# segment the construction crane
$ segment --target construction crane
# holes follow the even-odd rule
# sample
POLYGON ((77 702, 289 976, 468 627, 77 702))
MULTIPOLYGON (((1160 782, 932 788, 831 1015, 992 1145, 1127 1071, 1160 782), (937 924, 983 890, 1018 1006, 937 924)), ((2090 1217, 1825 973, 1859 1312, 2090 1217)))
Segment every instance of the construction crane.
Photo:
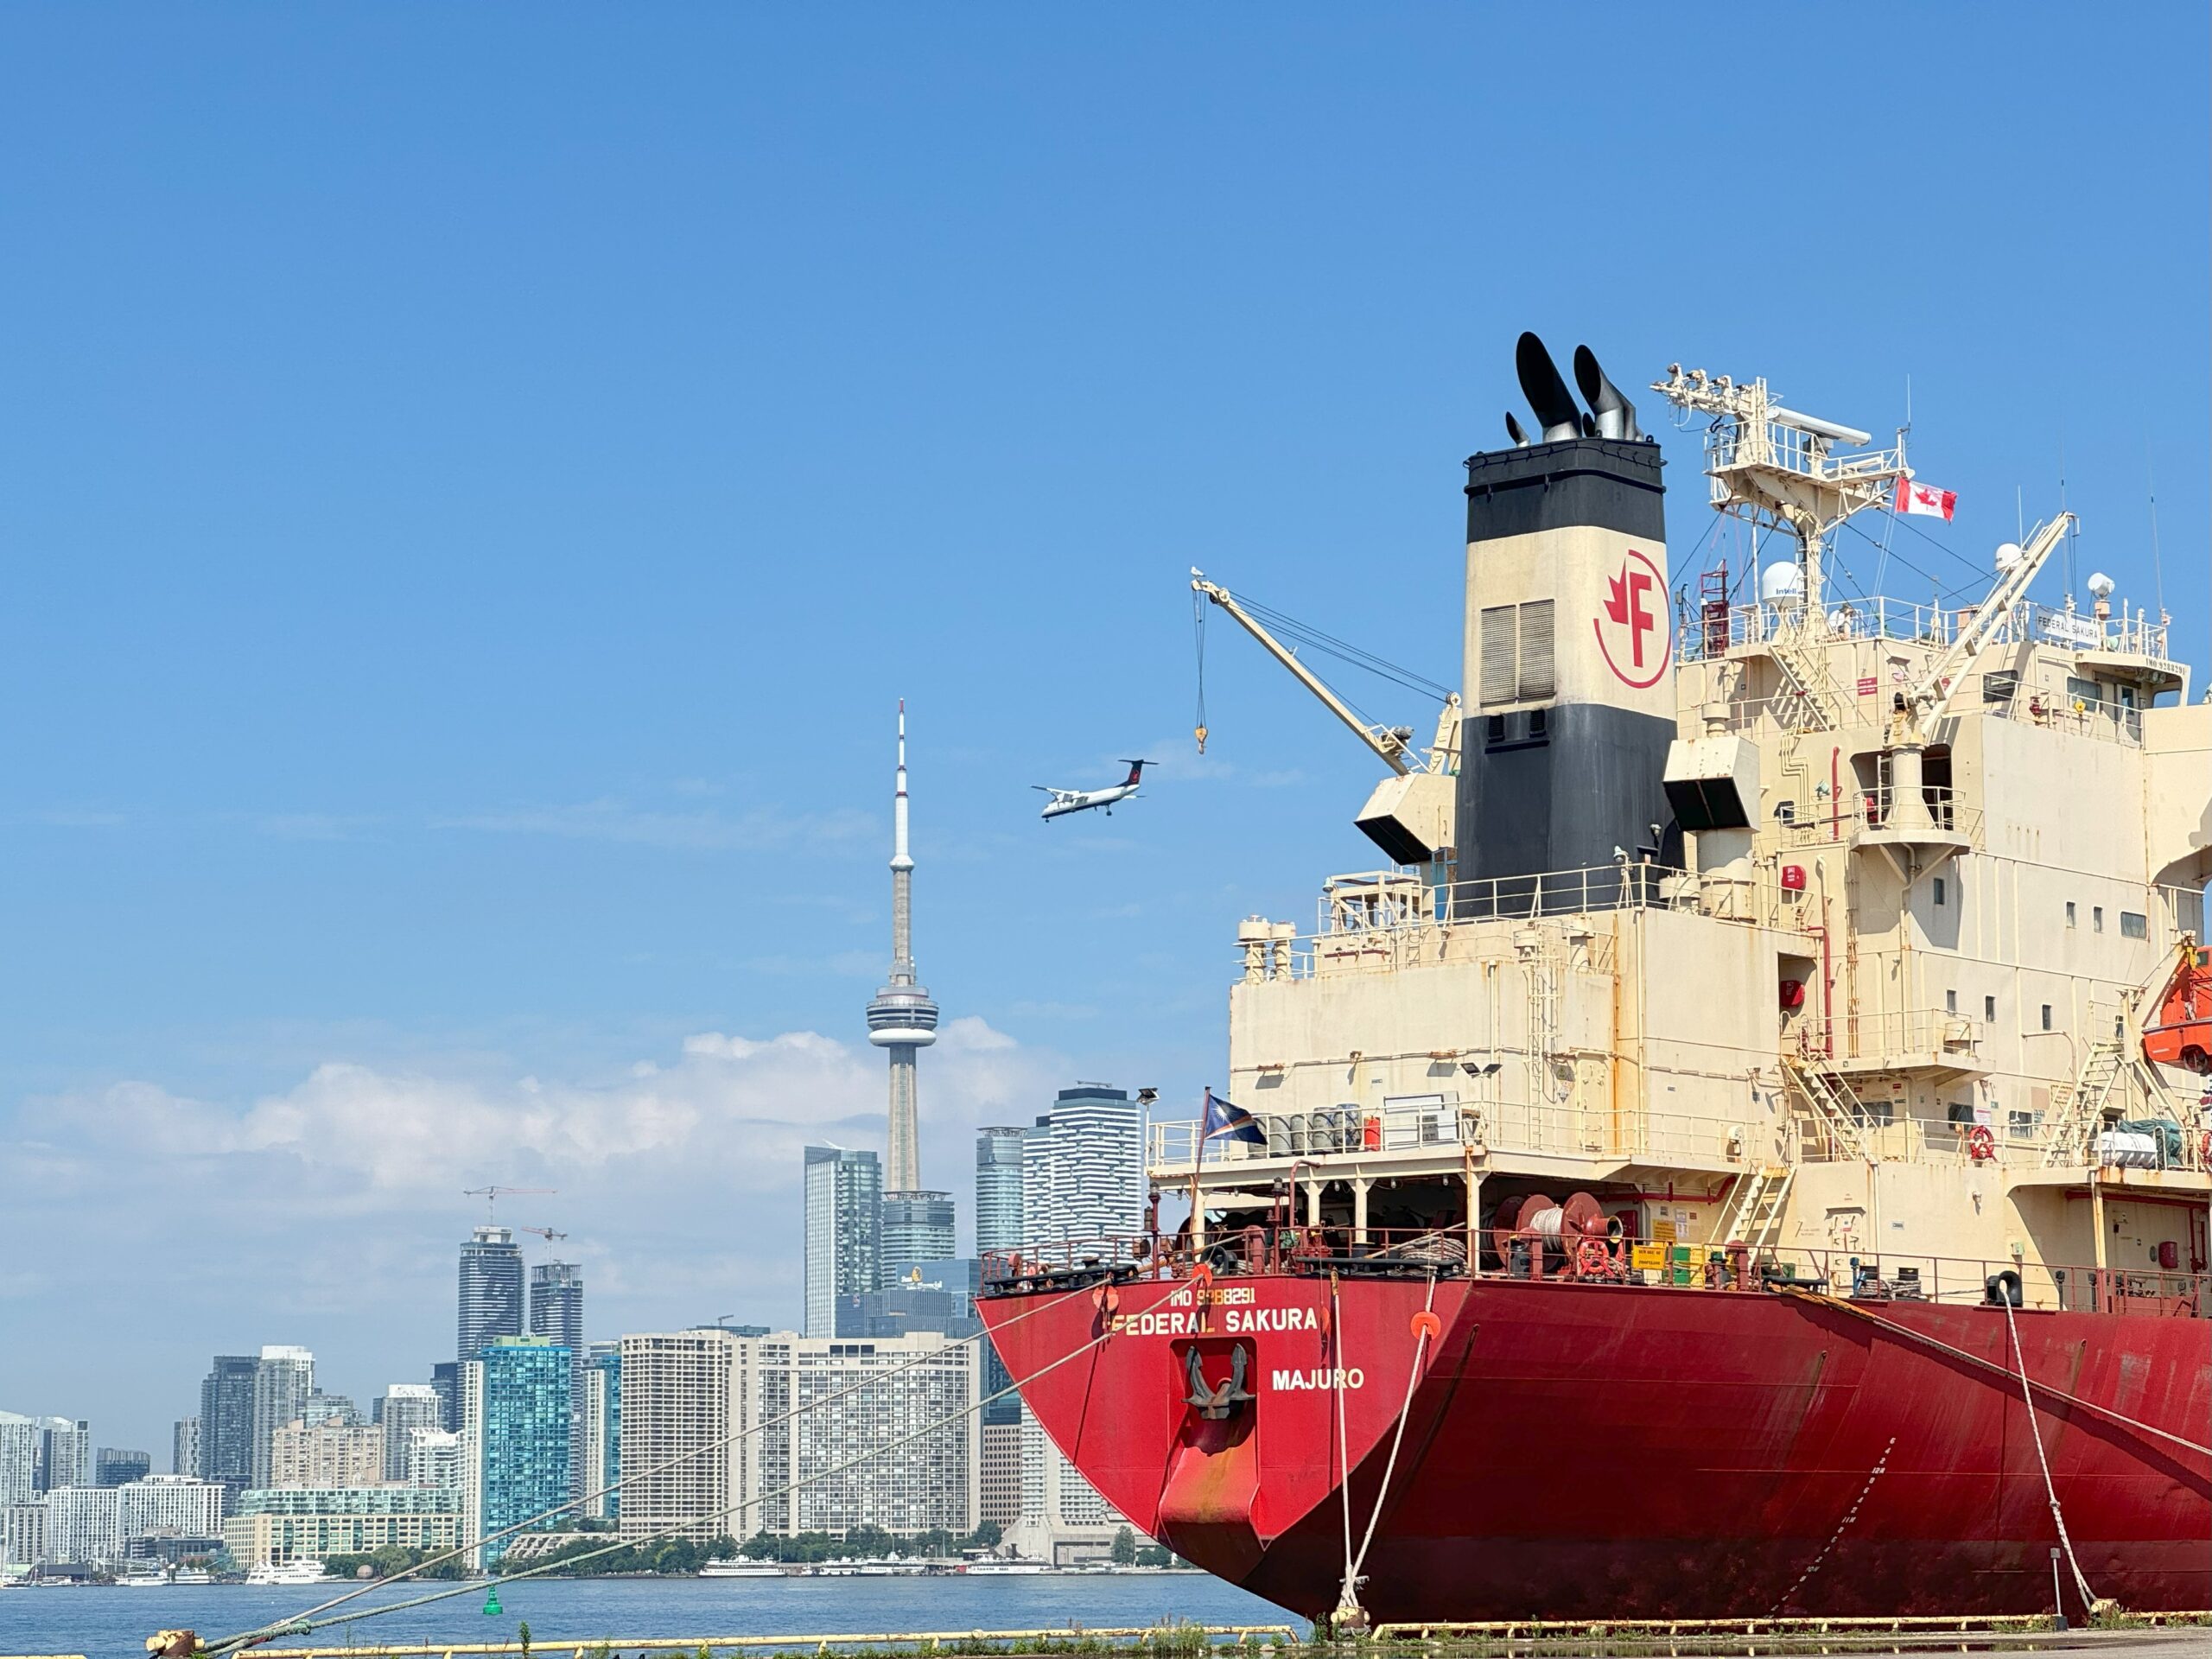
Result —
POLYGON ((487 1224, 496 1224, 495 1208, 497 1197, 510 1195, 554 1195, 556 1189, 494 1185, 479 1188, 463 1190, 463 1195, 470 1197, 482 1196, 487 1199, 487 1224))
MULTIPOLYGON (((1458 693, 1442 690, 1443 707, 1432 745, 1425 753, 1414 746, 1412 728, 1387 727, 1363 720, 1227 589, 1207 580, 1201 569, 1192 568, 1192 591, 1231 616, 1375 754, 1395 774, 1379 785, 1355 820, 1356 825, 1400 865, 1446 863, 1453 836, 1462 704, 1458 693)), ((1201 713, 1197 730, 1202 753, 1205 736, 1201 681, 1201 713)), ((1449 880, 1448 872, 1439 871, 1439 879, 1449 880)))
POLYGON ((551 1255, 550 1247, 553 1242, 566 1239, 569 1235, 564 1231, 547 1228, 530 1226, 518 1226, 515 1230, 537 1236, 545 1241, 549 1260, 551 1255))

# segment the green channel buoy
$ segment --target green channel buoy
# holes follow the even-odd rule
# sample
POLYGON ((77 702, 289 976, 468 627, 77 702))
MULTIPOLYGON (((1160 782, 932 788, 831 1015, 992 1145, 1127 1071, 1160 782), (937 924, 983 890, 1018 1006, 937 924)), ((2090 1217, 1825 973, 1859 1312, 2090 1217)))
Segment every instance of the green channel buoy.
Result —
POLYGON ((497 1616, 502 1614, 504 1610, 499 1600, 496 1586, 490 1591, 482 1611, 485 1616, 497 1616))

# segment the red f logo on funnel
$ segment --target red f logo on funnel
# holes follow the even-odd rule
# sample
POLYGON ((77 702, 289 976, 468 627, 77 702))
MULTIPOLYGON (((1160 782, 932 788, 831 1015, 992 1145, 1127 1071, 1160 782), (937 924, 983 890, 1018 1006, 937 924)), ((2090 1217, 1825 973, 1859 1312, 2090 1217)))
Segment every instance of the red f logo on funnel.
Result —
POLYGON ((1666 622, 1664 579, 1649 556, 1630 549, 1618 574, 1606 578, 1607 594, 1592 624, 1602 655, 1616 677, 1632 689, 1646 689, 1655 684, 1668 669, 1671 654, 1671 632, 1666 622))

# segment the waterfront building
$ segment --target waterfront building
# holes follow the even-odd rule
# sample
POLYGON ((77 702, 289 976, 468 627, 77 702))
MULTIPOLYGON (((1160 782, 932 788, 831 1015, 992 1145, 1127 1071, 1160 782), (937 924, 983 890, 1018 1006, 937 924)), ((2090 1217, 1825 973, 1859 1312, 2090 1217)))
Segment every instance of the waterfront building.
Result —
POLYGON ((253 1382, 251 1429, 251 1485, 265 1488, 275 1484, 270 1473, 270 1458, 276 1433, 283 1426, 302 1420, 309 1396, 315 1392, 313 1354, 302 1346, 273 1345, 263 1347, 257 1361, 253 1382))
POLYGON ((461 1433, 434 1428, 414 1428, 407 1432, 404 1484, 414 1486, 449 1488, 458 1494, 464 1483, 465 1440, 461 1433))
POLYGON ((915 1263, 940 1262, 955 1255, 955 1206, 950 1193, 933 1191, 887 1192, 883 1198, 876 1288, 887 1288, 900 1281, 915 1263))
POLYGON ((199 1432, 200 1473, 203 1478, 222 1481, 234 1498, 251 1484, 254 1386, 258 1361, 254 1356, 217 1355, 201 1387, 199 1432))
POLYGON ((161 1535, 201 1538, 219 1537, 227 1495, 223 1484, 176 1475, 153 1475, 118 1486, 118 1527, 126 1554, 136 1541, 161 1535))
POLYGON ((584 1495, 583 1415, 586 1349, 584 1336, 584 1281, 580 1265, 550 1261, 530 1268, 530 1332, 566 1347, 571 1357, 570 1402, 570 1468, 574 1497, 584 1495))
POLYGON ((1020 1517, 1008 1530, 1008 1539, 1018 1553, 1065 1566, 1109 1559, 1116 1534, 1127 1522, 1059 1450, 1031 1413, 1025 1409, 1019 1427, 1021 1484, 1020 1517))
POLYGON ((145 1479, 151 1472, 151 1455, 145 1452, 100 1446, 95 1452, 93 1485, 119 1487, 130 1482, 145 1479))
POLYGON ((346 1488, 382 1484, 386 1479, 385 1433, 381 1427, 327 1421, 315 1426, 298 1420, 274 1431, 267 1486, 270 1488, 346 1488))
POLYGON ((365 1554, 386 1546, 442 1552, 462 1541, 460 1499, 454 1489, 385 1486, 346 1489, 257 1489, 247 1491, 221 1527, 225 1547, 238 1567, 248 1570, 264 1566, 327 1560, 330 1555, 365 1554))
POLYGON ((1058 1091, 1051 1110, 1039 1117, 1024 1139, 1022 1248, 1029 1253, 1052 1255, 1112 1238, 1128 1239, 1143 1230, 1147 1187, 1143 1151, 1144 1109, 1125 1092, 1103 1084, 1085 1083, 1058 1091))
POLYGON ((1018 1412, 1012 1421, 992 1421, 987 1414, 980 1430, 979 1485, 979 1523, 995 1523, 1003 1532, 1014 1528, 1021 1516, 1023 1490, 1022 1433, 1018 1412))
POLYGON ((877 1287, 883 1202, 882 1168, 874 1152, 822 1145, 804 1147, 804 1282, 806 1333, 824 1338, 839 1334, 835 1320, 840 1299, 877 1287))
POLYGON ((409 1436, 415 1429, 444 1429, 444 1408, 435 1388, 429 1384, 395 1382, 375 1400, 372 1411, 383 1440, 384 1479, 399 1483, 408 1480, 409 1436))
POLYGON ((940 1010, 918 980, 912 947, 911 876, 915 865, 908 849, 908 800, 905 747, 904 699, 899 705, 894 797, 894 847, 890 866, 893 875, 893 962, 888 982, 879 989, 865 1011, 871 1044, 887 1050, 890 1065, 885 1190, 899 1193, 919 1192, 917 1057, 920 1047, 934 1044, 940 1010))
POLYGON ((492 1225, 475 1227, 470 1239, 460 1247, 456 1360, 462 1366, 473 1361, 486 1345, 499 1338, 522 1336, 525 1331, 524 1276, 522 1254, 511 1229, 492 1225))
POLYGON ((41 1419, 39 1440, 37 1484, 42 1491, 64 1487, 90 1487, 95 1484, 89 1424, 86 1421, 50 1416, 41 1419))
POLYGON ((0 1568, 10 1573, 35 1566, 46 1559, 46 1504, 41 1497, 0 1505, 0 1568))
POLYGON ((757 1448, 729 1440, 733 1399, 755 1385, 741 1339, 724 1329, 707 1327, 674 1332, 626 1335, 620 1339, 618 1361, 621 1397, 620 1522, 622 1537, 639 1540, 672 1529, 696 1541, 708 1541, 725 1533, 742 1539, 759 1529, 733 1512, 744 1468, 757 1461, 757 1448))
POLYGON ((584 1455, 582 1493, 587 1501, 581 1515, 588 1519, 618 1519, 620 1512, 620 1472, 621 1371, 620 1342, 591 1343, 586 1361, 582 1444, 584 1455))
POLYGON ((192 1478, 200 1478, 200 1420, 195 1416, 176 1420, 173 1428, 172 1452, 172 1473, 192 1478))
MULTIPOLYGON (((563 1505, 571 1497, 571 1357, 567 1347, 537 1336, 495 1338, 462 1367, 463 1437, 462 1517, 467 1538, 478 1540, 563 1505)), ((506 1541, 496 1540, 471 1551, 472 1566, 493 1566, 504 1552, 506 1541)))
POLYGON ((755 1338, 710 1329, 623 1338, 620 1534, 639 1540, 670 1529, 698 1539, 878 1526, 894 1532, 973 1531, 979 1510, 975 1348, 928 1332, 876 1341, 774 1333, 755 1338))
POLYGON ((1021 1248, 1023 1220, 1022 1201, 1024 1148, 1027 1131, 1019 1127, 999 1126, 981 1128, 976 1135, 975 1216, 976 1249, 979 1257, 1021 1248))
POLYGON ((0 1508, 29 1502, 37 1494, 41 1440, 44 1427, 38 1419, 0 1410, 0 1508))
POLYGON ((118 1489, 86 1486, 59 1486, 48 1488, 44 1499, 46 1509, 44 1562, 57 1565, 100 1566, 118 1560, 123 1555, 118 1489))

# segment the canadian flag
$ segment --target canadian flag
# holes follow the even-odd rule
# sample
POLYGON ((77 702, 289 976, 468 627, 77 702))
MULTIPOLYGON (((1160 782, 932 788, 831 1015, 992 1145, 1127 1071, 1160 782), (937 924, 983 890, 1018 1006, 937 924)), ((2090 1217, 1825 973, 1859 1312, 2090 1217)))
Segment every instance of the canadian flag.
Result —
POLYGON ((1956 499, 1955 493, 1923 485, 1901 476, 1897 484, 1895 511, 1901 515, 1939 516, 1948 523, 1953 518, 1956 499))

